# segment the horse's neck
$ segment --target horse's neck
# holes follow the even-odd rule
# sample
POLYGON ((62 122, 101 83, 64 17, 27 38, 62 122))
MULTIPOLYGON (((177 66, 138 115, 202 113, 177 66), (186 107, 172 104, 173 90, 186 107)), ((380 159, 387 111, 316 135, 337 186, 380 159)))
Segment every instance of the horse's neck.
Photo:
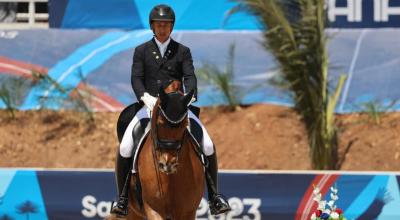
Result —
POLYGON ((158 108, 159 108, 158 104, 157 103, 154 107, 152 112, 151 113, 150 124, 151 122, 151 129, 153 130, 156 126, 157 115, 159 110, 158 108))

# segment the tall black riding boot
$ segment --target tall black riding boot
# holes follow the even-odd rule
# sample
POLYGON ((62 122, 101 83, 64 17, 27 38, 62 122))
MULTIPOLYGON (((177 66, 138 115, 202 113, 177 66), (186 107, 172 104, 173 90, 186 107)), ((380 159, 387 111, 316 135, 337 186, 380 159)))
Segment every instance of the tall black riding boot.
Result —
POLYGON ((218 169, 217 158, 216 153, 213 154, 207 157, 208 163, 208 167, 206 167, 206 180, 208 192, 208 197, 211 215, 217 215, 231 210, 229 204, 226 199, 222 194, 218 194, 218 169))
POLYGON ((117 155, 116 164, 116 168, 115 173, 119 197, 116 203, 113 202, 112 206, 111 211, 110 213, 115 214, 118 216, 127 216, 128 212, 128 194, 131 176, 132 161, 132 157, 128 158, 125 158, 121 156, 118 151, 117 155))

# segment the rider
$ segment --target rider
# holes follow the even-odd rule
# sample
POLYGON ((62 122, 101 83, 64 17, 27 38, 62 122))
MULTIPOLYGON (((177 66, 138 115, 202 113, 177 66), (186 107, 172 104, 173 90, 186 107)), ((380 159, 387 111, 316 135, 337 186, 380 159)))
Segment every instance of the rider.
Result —
MULTIPOLYGON (((124 185, 129 185, 126 181, 129 177, 132 161, 132 154, 135 153, 134 144, 132 133, 136 126, 140 125, 139 121, 144 118, 150 118, 150 113, 155 105, 157 98, 160 85, 164 85, 171 80, 180 80, 184 85, 181 92, 195 90, 194 95, 191 101, 195 101, 197 96, 197 80, 195 75, 192 57, 189 48, 175 41, 170 37, 175 21, 175 15, 173 9, 167 5, 161 4, 154 7, 151 11, 149 17, 150 26, 154 34, 152 39, 136 47, 133 58, 131 83, 136 96, 144 105, 137 113, 126 129, 120 145, 116 163, 116 177, 119 196, 118 202, 112 208, 111 213, 122 215, 127 215, 128 197, 128 190, 124 190, 124 185)), ((217 171, 218 173, 217 157, 214 145, 204 127, 197 117, 189 110, 189 118, 196 122, 202 131, 202 141, 201 145, 208 161, 207 172, 211 178, 206 178, 207 182, 209 204, 212 215, 219 214, 230 210, 229 204, 223 196, 217 192, 217 171)))

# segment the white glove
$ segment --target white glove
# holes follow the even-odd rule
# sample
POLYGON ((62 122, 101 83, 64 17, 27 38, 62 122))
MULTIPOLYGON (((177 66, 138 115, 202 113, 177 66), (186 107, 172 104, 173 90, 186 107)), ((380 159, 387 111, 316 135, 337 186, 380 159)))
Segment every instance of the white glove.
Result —
POLYGON ((143 96, 142 95, 141 99, 149 110, 152 111, 153 111, 153 109, 157 101, 157 98, 150 95, 149 93, 145 92, 143 96))

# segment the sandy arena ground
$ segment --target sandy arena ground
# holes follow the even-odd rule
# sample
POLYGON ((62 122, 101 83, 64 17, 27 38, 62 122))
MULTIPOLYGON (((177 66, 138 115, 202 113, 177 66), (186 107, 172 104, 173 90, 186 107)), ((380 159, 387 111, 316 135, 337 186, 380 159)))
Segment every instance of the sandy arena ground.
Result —
MULTIPOLYGON (((10 120, 5 111, 0 110, 0 167, 32 167, 55 168, 113 168, 116 150, 118 146, 116 135, 116 123, 119 113, 95 113, 95 123, 87 122, 83 113, 64 111, 34 111, 18 112, 15 120, 10 120)), ((236 112, 227 112, 221 108, 202 108, 201 119, 207 128, 216 145, 219 158, 219 167, 225 169, 261 169, 284 170, 310 170, 309 151, 304 129, 298 115, 290 108, 271 105, 260 105, 247 106, 236 112)), ((340 115, 337 126, 340 130, 340 159, 342 163, 341 170, 359 170, 400 171, 400 113, 387 113, 381 117, 381 124, 374 123, 369 116, 365 114, 340 115)))

